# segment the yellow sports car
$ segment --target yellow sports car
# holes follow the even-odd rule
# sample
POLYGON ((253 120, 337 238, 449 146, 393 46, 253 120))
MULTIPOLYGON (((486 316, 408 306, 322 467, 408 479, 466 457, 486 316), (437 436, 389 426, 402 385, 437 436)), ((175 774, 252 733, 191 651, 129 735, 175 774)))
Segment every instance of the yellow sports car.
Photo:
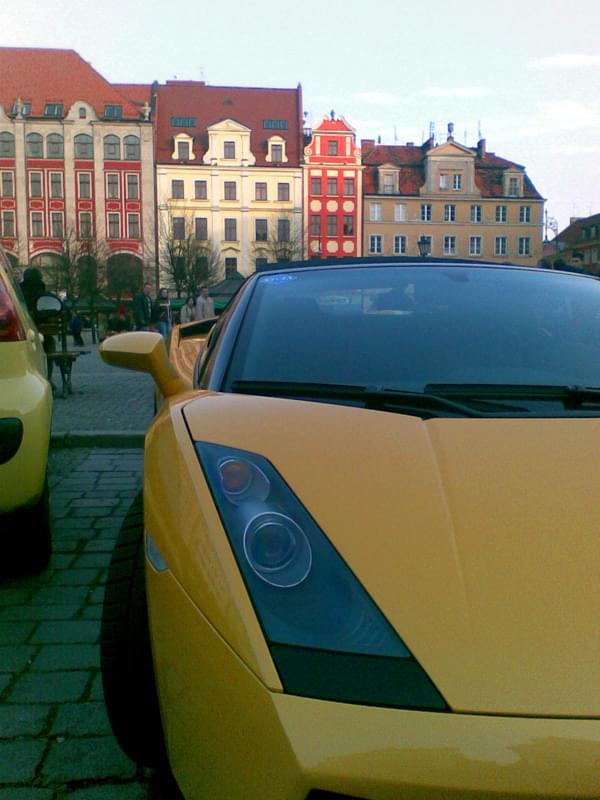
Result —
POLYGON ((143 500, 136 501, 119 537, 109 574, 102 623, 102 665, 106 702, 115 733, 126 752, 138 762, 170 769, 187 800, 420 800, 471 798, 600 798, 600 281, 593 277, 539 269, 459 262, 370 260, 281 266, 252 275, 206 337, 206 322, 175 329, 170 358, 158 333, 121 334, 103 342, 102 355, 109 363, 152 373, 164 401, 147 435, 143 500))
MULTIPOLYGON (((0 249, 0 536, 3 546, 2 568, 23 567, 39 570, 47 564, 51 550, 48 485, 46 476, 51 423, 52 393, 47 377, 47 366, 42 334, 37 330, 4 252, 0 249)), ((60 305, 58 298, 50 297, 60 305)))

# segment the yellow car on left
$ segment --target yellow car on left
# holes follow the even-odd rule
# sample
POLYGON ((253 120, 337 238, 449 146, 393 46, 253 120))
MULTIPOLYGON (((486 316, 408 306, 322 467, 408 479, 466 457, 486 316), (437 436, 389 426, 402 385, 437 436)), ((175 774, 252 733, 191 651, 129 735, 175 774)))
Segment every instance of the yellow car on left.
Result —
POLYGON ((47 467, 51 425, 52 393, 47 377, 47 362, 43 347, 43 336, 38 330, 28 310, 5 253, 0 248, 0 535, 4 549, 10 553, 9 562, 28 569, 40 569, 47 565, 51 551, 51 537, 47 467))

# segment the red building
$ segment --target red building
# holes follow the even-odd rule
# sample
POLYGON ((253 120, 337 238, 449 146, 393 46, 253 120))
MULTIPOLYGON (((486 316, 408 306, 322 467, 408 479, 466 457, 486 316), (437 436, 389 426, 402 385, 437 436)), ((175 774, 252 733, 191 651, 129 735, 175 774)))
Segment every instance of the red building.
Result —
POLYGON ((321 257, 325 258, 361 255, 362 229, 362 179, 361 150, 356 145, 355 132, 342 117, 336 119, 333 111, 330 117, 324 117, 319 125, 312 130, 311 141, 304 149, 304 181, 305 253, 307 258, 321 257))

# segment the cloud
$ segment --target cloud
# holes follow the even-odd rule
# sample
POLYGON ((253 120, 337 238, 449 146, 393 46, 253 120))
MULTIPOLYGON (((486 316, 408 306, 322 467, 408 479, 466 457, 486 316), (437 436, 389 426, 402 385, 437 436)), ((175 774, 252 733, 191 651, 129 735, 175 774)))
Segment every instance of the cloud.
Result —
POLYGON ((407 98, 405 96, 401 96, 385 92, 369 91, 356 94, 355 97, 355 101, 372 104, 392 106, 407 102, 407 98))
POLYGON ((418 95, 429 97, 441 97, 472 98, 485 97, 489 96, 493 93, 491 89, 482 87, 453 87, 448 88, 436 87, 430 87, 420 91, 418 95))
POLYGON ((536 59, 528 63, 528 68, 536 70, 551 70, 587 68, 591 67, 596 68, 600 67, 600 56, 572 53, 563 53, 536 59))

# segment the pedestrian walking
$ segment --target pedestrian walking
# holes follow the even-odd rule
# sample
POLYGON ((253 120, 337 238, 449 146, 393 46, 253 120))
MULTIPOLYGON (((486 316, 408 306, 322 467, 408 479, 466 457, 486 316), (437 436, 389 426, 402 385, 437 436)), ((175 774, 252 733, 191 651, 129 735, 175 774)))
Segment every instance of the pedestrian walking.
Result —
POLYGON ((157 297, 153 305, 153 322, 155 322, 158 330, 165 339, 169 336, 172 327, 171 306, 167 288, 161 288, 157 297))
POLYGON ((209 295, 208 288, 206 285, 201 288, 201 293, 196 302, 195 320, 200 320, 213 317, 215 316, 214 302, 209 295))
POLYGON ((150 283, 145 283, 142 290, 136 294, 133 300, 133 307, 134 321, 136 330, 149 330, 152 320, 152 310, 151 287, 150 283))
POLYGON ((195 318, 195 307, 194 300, 193 296, 189 296, 186 300, 186 303, 181 307, 180 312, 180 320, 181 324, 185 324, 194 320, 195 318))

